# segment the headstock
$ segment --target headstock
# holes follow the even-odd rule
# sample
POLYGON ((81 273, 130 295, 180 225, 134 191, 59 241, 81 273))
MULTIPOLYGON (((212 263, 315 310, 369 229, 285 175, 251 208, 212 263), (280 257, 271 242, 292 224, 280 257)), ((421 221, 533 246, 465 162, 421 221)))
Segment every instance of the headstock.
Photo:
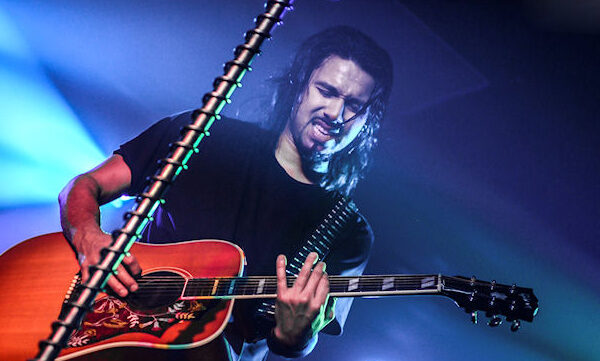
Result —
POLYGON ((494 328, 502 323, 501 315, 505 317, 508 322, 511 322, 511 330, 516 331, 519 329, 521 320, 532 322, 538 310, 538 301, 531 288, 518 287, 515 285, 510 286, 496 283, 495 281, 489 282, 477 280, 474 277, 470 278, 459 276, 452 277, 442 276, 442 294, 454 300, 457 305, 462 308, 468 313, 471 313, 472 322, 477 323, 477 311, 484 311, 487 317, 491 318, 487 324, 494 328))

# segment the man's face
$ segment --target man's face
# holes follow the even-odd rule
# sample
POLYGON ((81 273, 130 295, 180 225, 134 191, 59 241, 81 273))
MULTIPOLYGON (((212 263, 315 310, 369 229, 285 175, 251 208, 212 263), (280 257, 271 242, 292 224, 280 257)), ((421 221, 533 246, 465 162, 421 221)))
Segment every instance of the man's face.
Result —
POLYGON ((359 133, 367 118, 368 111, 364 111, 359 116, 354 116, 362 110, 369 99, 375 84, 374 79, 354 62, 334 55, 326 59, 311 75, 306 88, 297 106, 289 125, 289 129, 300 154, 311 157, 328 156, 345 148, 359 133))

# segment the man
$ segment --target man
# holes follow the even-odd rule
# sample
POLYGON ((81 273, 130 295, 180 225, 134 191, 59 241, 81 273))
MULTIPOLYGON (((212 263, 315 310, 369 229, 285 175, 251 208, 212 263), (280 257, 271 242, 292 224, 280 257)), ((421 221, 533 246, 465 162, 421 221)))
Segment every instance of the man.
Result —
MULTIPOLYGON (((274 107, 268 119, 270 130, 266 131, 247 123, 226 119, 210 128, 212 135, 201 144, 199 154, 192 158, 188 168, 171 188, 143 236, 144 241, 168 243, 202 238, 223 239, 237 243, 244 249, 247 259, 246 274, 251 275, 272 275, 274 262, 278 281, 275 323, 269 334, 257 334, 252 317, 253 303, 237 302, 233 319, 225 333, 231 351, 245 361, 266 359, 267 349, 287 357, 297 357, 310 352, 316 343, 319 330, 339 335, 351 303, 350 298, 334 302, 328 299, 329 285, 324 263, 320 262, 312 269, 317 257, 315 253, 308 256, 293 286, 288 288, 285 281, 286 255, 291 256, 302 244, 302 240, 329 210, 335 193, 350 194, 365 171, 391 89, 392 67, 389 55, 367 36, 352 28, 335 27, 312 36, 303 43, 290 69, 281 79, 274 98, 274 107)), ((146 177, 154 173, 156 161, 167 154, 170 142, 175 140, 181 126, 190 122, 191 113, 186 112, 162 120, 116 151, 114 155, 96 168, 72 180, 59 195, 64 233, 78 255, 84 281, 89 276, 88 267, 98 261, 100 249, 110 243, 111 237, 100 230, 98 206, 123 194, 136 194, 143 189, 146 177)), ((327 266, 327 272, 349 275, 363 273, 372 241, 372 234, 363 216, 357 215, 334 244, 327 266)), ((138 288, 135 278, 142 271, 133 254, 127 257, 107 285, 123 298, 138 288)))

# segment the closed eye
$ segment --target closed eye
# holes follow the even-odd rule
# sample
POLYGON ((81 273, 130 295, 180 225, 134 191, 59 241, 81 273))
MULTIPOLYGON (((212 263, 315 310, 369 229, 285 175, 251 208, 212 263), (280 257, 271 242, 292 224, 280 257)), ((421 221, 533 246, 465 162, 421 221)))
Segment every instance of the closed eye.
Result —
POLYGON ((317 88, 321 95, 327 98, 329 98, 335 96, 334 92, 328 89, 321 87, 317 87, 317 88))
POLYGON ((362 109, 363 105, 356 102, 348 102, 347 106, 349 110, 355 113, 357 113, 362 109))

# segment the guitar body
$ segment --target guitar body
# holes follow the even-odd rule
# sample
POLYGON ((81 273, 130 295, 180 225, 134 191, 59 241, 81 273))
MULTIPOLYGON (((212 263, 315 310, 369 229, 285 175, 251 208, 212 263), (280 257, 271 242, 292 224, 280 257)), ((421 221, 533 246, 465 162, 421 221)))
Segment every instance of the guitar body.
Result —
MULTIPOLYGON (((182 299, 176 290, 191 278, 236 277, 243 273, 244 259, 242 249, 228 242, 213 240, 206 240, 164 245, 134 244, 131 250, 138 260, 143 270, 143 278, 151 283, 160 279, 159 289, 167 287, 169 292, 144 293, 144 288, 140 287, 138 299, 121 300, 103 293, 96 298, 93 308, 87 315, 80 329, 76 331, 57 360, 123 359, 124 350, 136 353, 142 357, 127 356, 128 361, 136 358, 155 359, 161 353, 157 350, 208 348, 211 341, 218 337, 227 324, 233 305, 233 300, 223 301, 209 297, 182 299), (160 295, 171 293, 170 299, 160 295), (150 299, 148 305, 139 300, 150 299)), ((0 349, 3 361, 22 360, 36 356, 39 342, 50 334, 50 325, 58 316, 66 295, 71 292, 79 267, 71 249, 61 233, 55 233, 33 238, 17 245, 5 252, 0 258, 0 349)), ((174 356, 170 350, 169 357, 174 356)))
MULTIPOLYGON (((242 250, 232 243, 216 240, 205 240, 163 245, 134 244, 132 250, 144 271, 138 280, 139 289, 124 300, 104 293, 98 295, 82 323, 69 339, 57 360, 91 361, 95 360, 128 361, 141 360, 214 361, 229 360, 227 345, 221 334, 230 319, 234 298, 255 299, 276 298, 277 278, 273 276, 240 277, 243 272, 244 258, 242 250)), ((51 323, 57 319, 67 298, 77 299, 79 267, 67 242, 59 232, 34 238, 17 245, 0 255, 0 360, 13 361, 31 358, 37 354, 39 341, 49 336, 51 323)), ((414 275, 329 276, 331 297, 414 295, 442 295, 450 298, 467 312, 482 311, 487 315, 495 315, 491 322, 499 323, 501 314, 511 323, 511 330, 517 331, 521 320, 532 322, 538 310, 538 300, 531 289, 462 277, 427 274, 414 275)), ((289 287, 296 280, 293 276, 287 276, 289 287)))

